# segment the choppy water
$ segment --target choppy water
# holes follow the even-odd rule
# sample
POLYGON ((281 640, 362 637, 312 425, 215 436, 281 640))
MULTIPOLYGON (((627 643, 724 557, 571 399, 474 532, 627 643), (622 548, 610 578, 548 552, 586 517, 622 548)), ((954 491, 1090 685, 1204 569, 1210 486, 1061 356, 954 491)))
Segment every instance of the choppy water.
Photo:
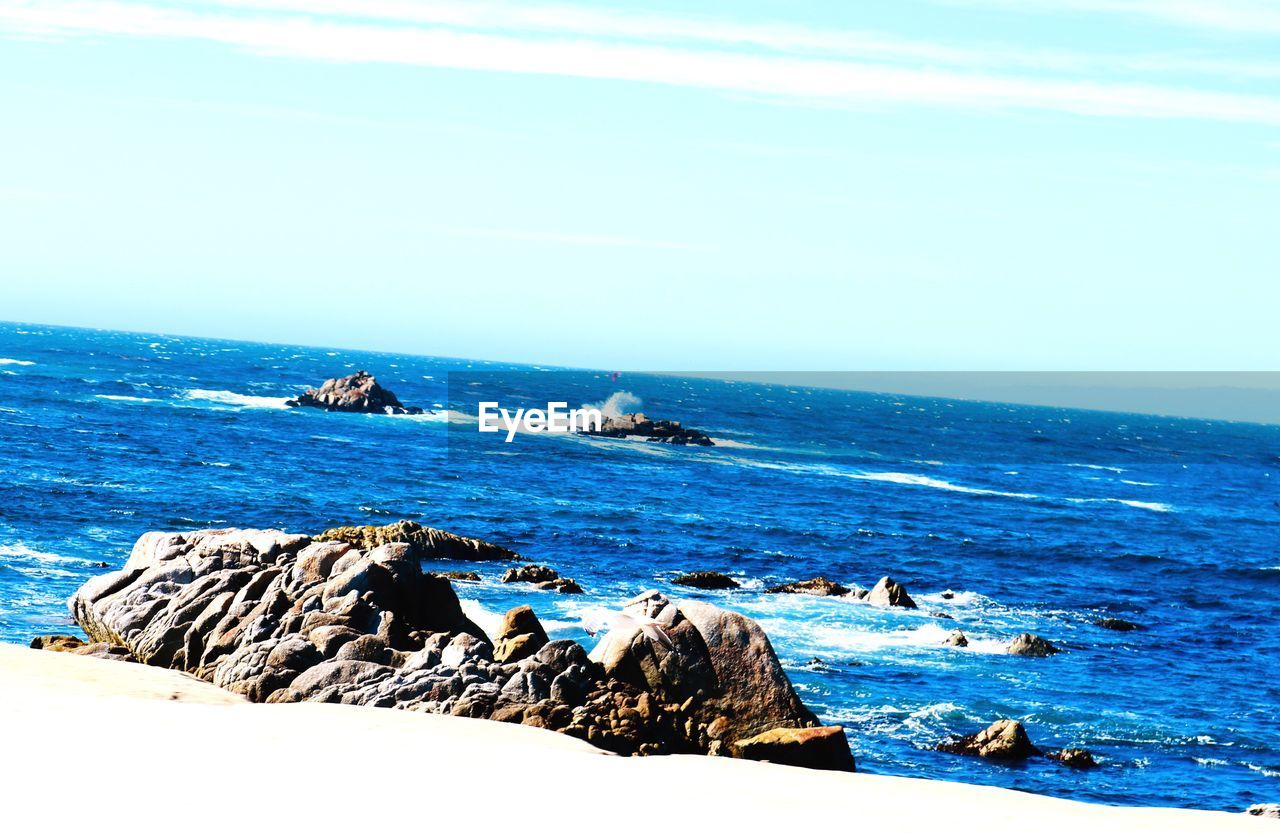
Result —
POLYGON ((753 616, 765 627, 804 698, 824 720, 847 726, 861 770, 994 784, 1104 802, 1238 809, 1280 797, 1280 678, 1273 669, 1280 654, 1280 428, 646 376, 548 372, 457 360, 0 324, 0 639, 15 642, 71 628, 63 600, 86 578, 121 564, 135 538, 146 530, 238 525, 315 532, 338 523, 385 523, 402 517, 503 543, 580 581, 585 597, 550 595, 497 583, 498 566, 478 566, 486 581, 457 587, 482 626, 512 604, 531 603, 554 635, 589 641, 582 620, 648 587, 685 595, 667 581, 678 570, 717 569, 739 576, 745 590, 696 594, 753 616), (654 415, 683 420, 725 442, 712 449, 529 435, 507 445, 458 418, 344 415, 283 408, 284 397, 355 368, 367 368, 409 404, 474 412, 474 399, 513 392, 582 404, 629 391, 654 415), (1047 762, 1005 766, 932 752, 934 742, 1005 716, 1020 718, 1041 747, 1087 745, 1103 767, 1081 774, 1047 762), (844 600, 762 594, 764 584, 819 575, 866 588, 886 572, 906 584, 922 607, 918 612, 878 610, 844 600), (1001 653, 1020 631, 1038 632, 1067 650, 1037 661, 1001 653), (1145 630, 1118 634, 1091 624, 1103 614, 1137 620, 1145 630), (957 625, 971 637, 968 651, 939 645, 957 625))

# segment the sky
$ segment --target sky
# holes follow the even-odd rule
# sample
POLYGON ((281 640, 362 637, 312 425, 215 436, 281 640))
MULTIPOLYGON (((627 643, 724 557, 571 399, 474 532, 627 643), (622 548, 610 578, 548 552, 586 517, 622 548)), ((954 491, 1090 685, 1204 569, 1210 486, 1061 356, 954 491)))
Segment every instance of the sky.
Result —
POLYGON ((0 319, 589 367, 682 371, 1276 371, 1280 337, 1280 0, 972 0, 498 3, 421 0, 0 0, 0 319))

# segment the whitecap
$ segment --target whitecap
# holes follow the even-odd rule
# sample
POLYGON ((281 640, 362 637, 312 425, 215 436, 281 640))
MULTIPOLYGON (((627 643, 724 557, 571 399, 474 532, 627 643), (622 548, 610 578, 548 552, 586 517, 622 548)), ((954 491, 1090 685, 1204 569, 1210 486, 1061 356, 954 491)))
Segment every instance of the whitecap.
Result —
POLYGON ((36 364, 32 361, 23 360, 10 358, 0 358, 0 365, 31 366, 36 364))
POLYGON ((949 481, 911 473, 891 472, 853 472, 846 475, 855 479, 918 486, 967 494, 984 495, 1022 499, 1038 499, 1044 497, 1033 493, 1009 492, 961 485, 949 481))
POLYGON ((153 403, 158 401, 156 399, 123 395, 97 394, 96 398, 105 400, 123 402, 148 403, 153 403))
POLYGON ((284 409, 289 398, 285 397, 270 397, 246 395, 224 390, 191 389, 183 393, 183 399, 207 401, 240 408, 248 407, 255 408, 284 409))
POLYGON ((463 613, 483 630, 491 638, 497 636, 503 621, 503 615, 490 610, 474 599, 462 599, 460 602, 463 613))

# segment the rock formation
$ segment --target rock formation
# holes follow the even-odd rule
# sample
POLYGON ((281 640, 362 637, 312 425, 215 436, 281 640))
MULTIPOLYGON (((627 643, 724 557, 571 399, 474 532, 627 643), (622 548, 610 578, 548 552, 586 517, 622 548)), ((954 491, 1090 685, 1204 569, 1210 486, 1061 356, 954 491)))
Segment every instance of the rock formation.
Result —
POLYGON ((1141 626, 1137 623, 1119 618, 1108 617, 1097 620, 1093 623, 1102 628, 1119 632, 1128 632, 1141 629, 1141 626))
POLYGON ((1280 819, 1280 804, 1256 804, 1248 808, 1246 813, 1252 816, 1268 818, 1280 819))
POLYGON ((803 594, 818 596, 843 596, 850 593, 850 589, 822 577, 818 577, 813 579, 795 582, 785 583, 765 589, 767 593, 775 594, 780 593, 803 594))
MULTIPOLYGON (((143 663, 183 670, 258 702, 316 701, 379 706, 507 721, 556 730, 621 754, 696 753, 747 755, 736 743, 772 730, 813 728, 818 723, 797 697, 764 633, 748 618, 698 601, 673 602, 655 591, 633 600, 591 656, 575 641, 547 641, 545 631, 527 606, 509 612, 494 643, 466 617, 448 579, 421 571, 421 547, 375 534, 367 540, 383 542, 367 549, 331 538, 323 541, 273 530, 208 530, 143 535, 123 569, 90 579, 69 601, 74 618, 93 640, 112 644, 143 663)), ((771 742, 810 761, 839 759, 834 733, 823 742, 802 734, 771 742)))
POLYGON ((1047 657, 1061 651, 1056 646, 1043 638, 1029 633, 1024 633, 1017 636, 1007 650, 1009 654, 1031 657, 1047 657))
POLYGON ((913 609, 918 607, 906 591, 905 587, 896 582, 890 576, 885 576, 879 581, 865 598, 867 603, 881 607, 899 607, 913 609))
POLYGON ((697 571, 677 576, 671 580, 673 584, 707 590, 724 590, 740 588, 740 584, 730 576, 714 571, 697 571))
POLYGON ((393 415, 424 413, 422 408, 404 406, 392 392, 379 385, 374 377, 362 369, 351 376, 326 380, 319 389, 311 389, 286 403, 289 407, 313 407, 330 411, 386 414, 393 415))
POLYGON ((963 648, 968 647, 969 643, 967 636, 961 630, 955 630, 944 640, 944 645, 952 647, 963 648))
POLYGON ((1076 769, 1090 769, 1097 767, 1097 763, 1090 751, 1082 748, 1068 748, 1049 753, 1047 757, 1068 767, 1076 769))
POLYGON ((838 726, 826 726, 807 728, 780 728, 764 732, 751 738, 735 742, 739 757, 755 760, 818 769, 854 771, 856 767, 843 728, 838 726))
POLYGON ((523 561, 522 557, 509 549, 487 542, 420 525, 411 521, 401 521, 385 526, 351 526, 331 528, 316 536, 314 540, 343 542, 363 551, 388 543, 404 543, 410 545, 419 559, 426 560, 470 561, 523 561))
POLYGON ((1033 756, 1042 755, 1040 751, 1031 743, 1022 724, 1016 720, 1005 719, 996 722, 987 728, 977 733, 944 741, 937 746, 937 750, 956 754, 977 756, 988 759, 1008 761, 1020 761, 1033 756))
POLYGON ((651 442, 659 442, 677 445, 690 445, 713 446, 714 442, 708 435, 697 430, 683 427, 679 422, 664 420, 653 420, 640 413, 628 413, 615 416, 606 416, 598 430, 593 429, 584 431, 587 435, 613 438, 642 437, 651 442))
POLYGON ((522 582, 533 584, 538 590, 552 590, 567 594, 582 594, 583 590, 574 580, 560 577, 556 571, 546 566, 527 565, 507 570, 501 578, 501 582, 508 583, 522 582))

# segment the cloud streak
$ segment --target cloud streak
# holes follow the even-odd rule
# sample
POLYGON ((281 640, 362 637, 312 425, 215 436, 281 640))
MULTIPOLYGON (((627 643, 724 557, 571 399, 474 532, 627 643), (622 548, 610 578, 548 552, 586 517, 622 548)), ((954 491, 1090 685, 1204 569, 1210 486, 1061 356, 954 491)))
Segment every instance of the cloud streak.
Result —
MULTIPOLYGON (((849 33, 828 33, 802 28, 596 12, 568 7, 531 7, 510 16, 497 12, 510 7, 437 2, 318 0, 229 0, 204 4, 164 5, 141 2, 85 2, 0 0, 0 29, 23 35, 106 35, 215 42, 265 55, 335 62, 376 63, 655 84, 839 106, 880 107, 904 105, 976 109, 1042 110, 1095 116, 1195 119, 1280 125, 1280 98, 1161 85, 1000 74, 963 68, 910 65, 839 57, 859 53, 924 60, 928 49, 849 33)), ((934 46, 935 63, 965 63, 962 53, 934 46)))
POLYGON ((1187 28, 1215 30, 1255 35, 1280 35, 1280 3, 1275 0, 946 0, 947 4, 997 6, 1021 11, 1078 12, 1101 13, 1154 20, 1187 28))

